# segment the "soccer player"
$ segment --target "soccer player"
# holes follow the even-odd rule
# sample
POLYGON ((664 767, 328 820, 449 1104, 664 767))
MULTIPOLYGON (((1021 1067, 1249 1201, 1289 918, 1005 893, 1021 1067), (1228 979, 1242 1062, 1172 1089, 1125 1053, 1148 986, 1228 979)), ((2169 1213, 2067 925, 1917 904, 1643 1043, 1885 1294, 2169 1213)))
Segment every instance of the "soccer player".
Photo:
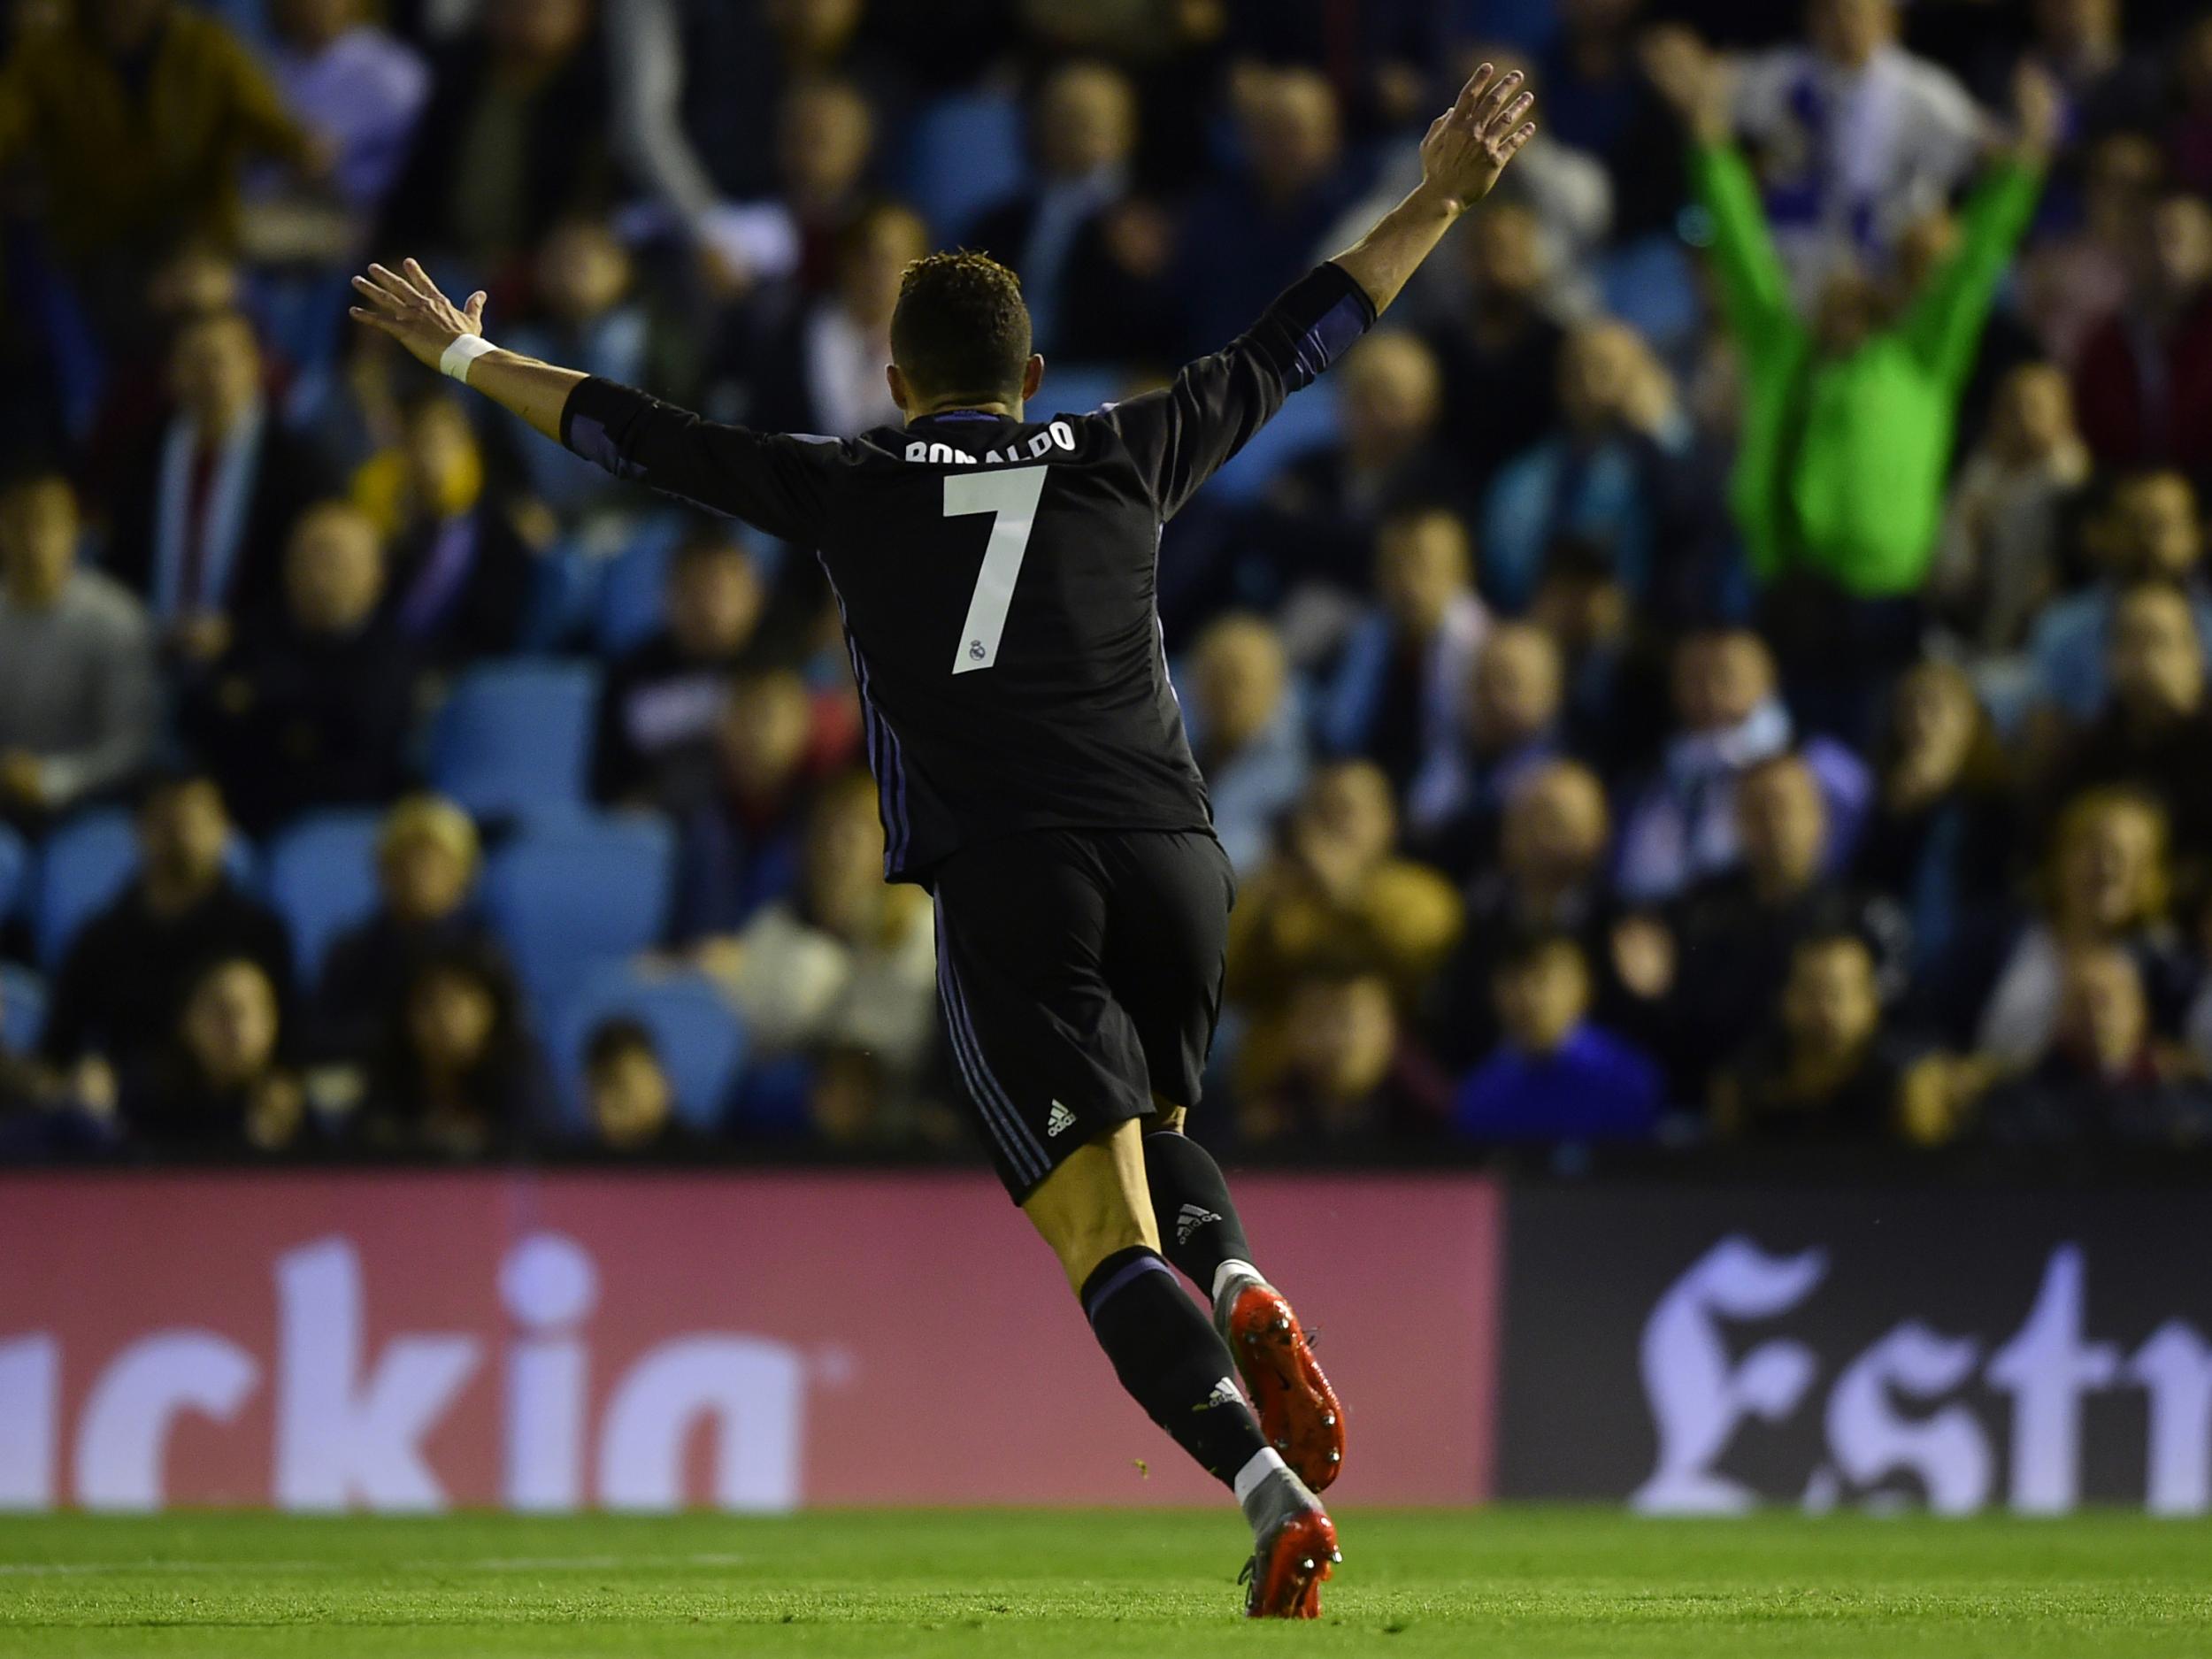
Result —
POLYGON ((1014 274, 974 253, 933 254, 908 267, 894 319, 888 388, 906 422, 841 442, 714 425, 636 391, 495 349, 482 335, 484 294, 457 308, 413 260, 357 278, 354 315, 595 463, 818 552, 842 611, 887 834, 886 874, 934 894, 941 998, 952 1048, 1002 1181, 1056 1253, 1123 1386, 1193 1458, 1233 1490, 1254 1532, 1248 1614, 1310 1618, 1338 1552, 1333 1528, 1316 1495, 1340 1466, 1343 1417, 1287 1303, 1258 1272, 1219 1168, 1182 1130, 1216 1027, 1232 880, 1170 683, 1154 601, 1159 527, 1283 405, 1357 340, 1535 131, 1521 76, 1483 66, 1421 142, 1422 182, 1356 245, 1293 284, 1242 337, 1155 392, 1087 414, 1028 419, 1044 368, 1014 274), (1175 1281, 1171 1261, 1212 1297, 1211 1324, 1175 1281), (1259 1411, 1256 1421, 1232 1378, 1233 1355, 1259 1411))

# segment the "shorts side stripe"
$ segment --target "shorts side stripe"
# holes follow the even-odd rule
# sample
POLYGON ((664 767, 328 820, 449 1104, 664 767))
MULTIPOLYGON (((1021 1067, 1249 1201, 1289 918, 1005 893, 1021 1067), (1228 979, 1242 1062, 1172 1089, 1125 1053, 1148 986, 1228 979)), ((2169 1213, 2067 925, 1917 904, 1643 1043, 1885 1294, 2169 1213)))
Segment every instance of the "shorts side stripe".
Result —
POLYGON ((956 1060, 968 1089, 1009 1164, 1026 1180, 1041 1179, 1049 1171, 1048 1160, 982 1059, 980 1047, 958 986, 941 898, 936 904, 938 932, 938 985, 956 1060))

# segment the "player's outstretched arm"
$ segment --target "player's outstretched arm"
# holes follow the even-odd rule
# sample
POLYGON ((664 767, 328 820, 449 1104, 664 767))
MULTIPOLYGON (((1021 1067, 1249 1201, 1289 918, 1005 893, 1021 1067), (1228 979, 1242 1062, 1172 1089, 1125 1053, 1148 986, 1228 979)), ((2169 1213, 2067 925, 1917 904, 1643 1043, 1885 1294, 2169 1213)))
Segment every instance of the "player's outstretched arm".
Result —
POLYGON ((362 300, 349 312, 356 319, 393 337, 424 365, 453 375, 559 443, 562 416, 571 394, 588 376, 490 346, 483 338, 482 321, 487 296, 479 291, 462 308, 446 297, 417 261, 409 257, 397 272, 375 264, 352 281, 362 300))
POLYGON ((1536 132, 1535 123, 1526 119, 1535 102, 1518 70, 1499 75, 1492 65, 1483 64, 1463 89, 1452 107, 1432 123, 1420 147, 1423 180, 1404 200, 1387 212, 1358 244, 1336 257, 1333 262, 1355 279, 1371 299, 1378 314, 1386 310, 1448 229, 1469 207, 1489 193, 1511 159, 1536 132))

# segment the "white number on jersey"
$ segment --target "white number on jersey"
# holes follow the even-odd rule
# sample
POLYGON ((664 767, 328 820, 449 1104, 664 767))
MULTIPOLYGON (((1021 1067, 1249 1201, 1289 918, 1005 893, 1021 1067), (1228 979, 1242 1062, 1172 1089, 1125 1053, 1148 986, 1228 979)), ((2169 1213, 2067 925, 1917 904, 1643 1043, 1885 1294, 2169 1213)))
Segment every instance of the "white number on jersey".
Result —
POLYGON ((944 517, 986 513, 996 515, 951 670, 956 675, 994 666, 1048 467, 1041 465, 999 471, 949 474, 944 480, 944 517))

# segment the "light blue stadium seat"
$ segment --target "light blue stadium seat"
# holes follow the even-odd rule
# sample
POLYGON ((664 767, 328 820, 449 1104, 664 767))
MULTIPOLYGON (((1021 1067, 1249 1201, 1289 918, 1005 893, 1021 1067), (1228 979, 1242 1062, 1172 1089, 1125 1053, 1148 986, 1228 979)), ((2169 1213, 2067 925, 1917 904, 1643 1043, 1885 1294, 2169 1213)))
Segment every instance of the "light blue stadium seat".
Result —
POLYGON ((1218 504, 1254 501, 1287 465, 1302 453, 1331 442, 1338 435, 1337 394, 1334 383, 1325 378, 1292 396, 1280 411, 1204 488, 1205 497, 1218 504))
POLYGON ((530 590, 518 640, 518 655, 538 655, 573 647, 580 633, 592 622, 602 572, 600 564, 572 538, 565 538, 544 549, 536 559, 530 590))
MULTIPOLYGON (((58 965, 78 930, 120 894, 137 867, 138 856, 134 826, 130 813, 119 809, 101 809, 78 816, 49 836, 37 860, 28 906, 34 948, 40 963, 50 970, 58 965)), ((234 836, 225 859, 231 876, 243 884, 252 881, 253 849, 242 837, 234 836)))
POLYGON ((0 964, 0 1049, 20 1055, 35 1049, 42 1028, 47 1005, 45 985, 34 972, 11 964, 0 964))
POLYGON ((279 836, 266 849, 265 883, 267 897, 290 929, 296 972, 303 988, 318 982, 326 954, 338 934, 369 916, 378 901, 376 852, 380 817, 372 810, 320 813, 303 820, 279 836))
POLYGON ((533 826, 500 849, 486 868, 484 897, 490 925, 511 953, 521 979, 541 1016, 563 1006, 565 997, 597 971, 653 946, 662 939, 670 902, 675 849, 673 833, 664 820, 634 814, 585 815, 533 826))
POLYGON ((566 662, 512 662, 482 665, 462 676, 436 719, 431 742, 430 770, 434 787, 479 819, 541 818, 572 813, 584 803, 598 686, 598 671, 589 664, 566 662))
POLYGON ((4 825, 0 825, 0 924, 12 918, 26 890, 25 880, 31 864, 31 856, 27 845, 19 834, 4 825))
POLYGON ((1018 101, 1009 93, 980 92, 948 97, 923 110, 910 128, 904 151, 903 183, 906 199, 920 212, 939 242, 949 245, 964 236, 980 212, 1018 189, 1027 175, 1025 121, 1018 101))
MULTIPOLYGON (((1128 376, 1107 365, 1082 365, 1066 366, 1050 365, 1038 397, 1030 406, 1032 411, 1045 411, 1053 413, 1087 414, 1122 396, 1128 384, 1128 376)), ((1033 412, 1030 419, 1044 418, 1033 412)))
POLYGON ((563 1001, 552 1029, 551 1046, 563 1110, 579 1128, 584 1124, 584 1058, 591 1033, 610 1018, 633 1018, 647 1026, 673 1090, 679 1117, 701 1130, 716 1128, 727 1109, 745 1061, 748 1038, 739 1017, 710 979, 692 971, 660 976, 624 964, 596 971, 563 1001))
MULTIPOLYGON (((657 518, 640 526, 638 534, 623 551, 604 564, 594 606, 594 631, 598 650, 604 657, 618 657, 641 643, 660 627, 664 619, 665 583, 672 557, 685 532, 684 520, 673 516, 657 518)), ((741 540, 741 534, 733 525, 730 534, 741 540)))

